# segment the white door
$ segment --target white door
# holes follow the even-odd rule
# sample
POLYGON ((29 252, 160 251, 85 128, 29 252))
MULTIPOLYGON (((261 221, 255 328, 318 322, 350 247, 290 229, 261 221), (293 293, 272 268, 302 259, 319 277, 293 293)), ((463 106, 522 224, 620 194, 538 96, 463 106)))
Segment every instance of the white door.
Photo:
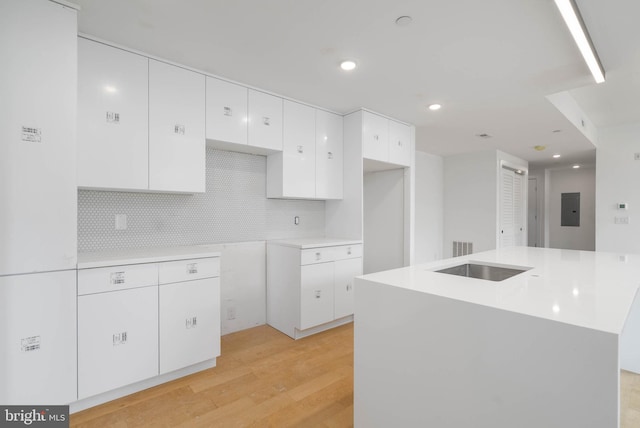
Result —
POLYGON ((334 318, 337 319, 353 314, 354 308, 354 278, 362 274, 362 258, 355 258, 353 259, 339 260, 334 263, 334 318))
POLYGON ((38 271, 62 270, 75 268, 77 240, 76 126, 77 80, 77 18, 75 10, 52 2, 41 1, 1 0, 0 5, 0 152, 0 276, 38 271))
POLYGON ((144 190, 148 188, 148 58, 86 39, 78 38, 78 186, 83 187, 144 190))
POLYGON ((46 404, 64 405, 77 400, 76 329, 76 279, 75 270, 51 273, 8 276, 0 277, 0 402, 4 405, 46 404))
POLYGON ((159 292, 159 328, 160 374, 166 373, 220 356, 220 281, 218 277, 198 280, 161 285, 159 292))
POLYGON ((363 110, 362 116, 363 120, 363 157, 367 159, 371 159, 385 162, 389 162, 389 120, 385 118, 363 110))
POLYGON ((389 120, 389 162, 392 163, 404 166, 409 166, 411 158, 411 131, 410 127, 392 120, 389 120))
POLYGON ((189 192, 205 192, 205 76, 185 69, 154 60, 149 60, 149 186, 151 190, 189 192))
POLYGON ((158 286, 140 288, 82 296, 78 297, 78 398, 82 399, 146 379, 158 375, 158 286))
POLYGON ((506 169, 501 169, 500 206, 500 237, 499 241, 500 247, 514 246, 514 172, 506 169))
POLYGON ((216 78, 206 77, 206 138, 217 141, 228 142, 239 144, 247 144, 247 112, 248 93, 246 87, 234 84, 216 78))
POLYGON ((283 102, 282 98, 254 90, 250 89, 248 93, 248 143, 250 146, 263 148, 275 151, 281 151, 283 147, 283 102))
POLYGON ((538 187, 537 186, 537 178, 528 178, 528 212, 527 219, 528 229, 527 227, 528 235, 528 245, 534 247, 540 246, 538 242, 538 219, 537 196, 538 187))
POLYGON ((342 199, 343 195, 343 117, 338 115, 321 110, 316 110, 316 197, 320 199, 342 199))
POLYGON ((334 262, 328 262, 302 266, 301 271, 300 318, 299 329, 303 330, 309 328, 332 321, 334 318, 334 262))
POLYGON ((301 104, 284 100, 284 122, 283 169, 283 197, 315 198, 315 157, 315 109, 301 104))

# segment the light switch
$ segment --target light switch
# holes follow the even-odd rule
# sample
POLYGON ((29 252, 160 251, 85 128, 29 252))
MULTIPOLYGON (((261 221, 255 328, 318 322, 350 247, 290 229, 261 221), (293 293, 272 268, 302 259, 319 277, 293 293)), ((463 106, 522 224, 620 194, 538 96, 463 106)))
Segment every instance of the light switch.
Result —
POLYGON ((116 214, 115 217, 115 229, 118 230, 126 230, 127 228, 127 215, 125 214, 116 214))

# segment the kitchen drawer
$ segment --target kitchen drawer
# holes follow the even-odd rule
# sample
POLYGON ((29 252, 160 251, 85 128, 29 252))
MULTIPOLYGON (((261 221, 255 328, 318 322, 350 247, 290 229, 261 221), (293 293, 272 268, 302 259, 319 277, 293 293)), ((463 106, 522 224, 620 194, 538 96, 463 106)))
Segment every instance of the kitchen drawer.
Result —
POLYGON ((122 290, 154 285, 158 285, 158 264, 141 264, 88 269, 82 269, 78 271, 78 295, 85 295, 97 293, 122 290))
POLYGON ((362 244, 356 244, 354 245, 348 245, 332 247, 333 260, 341 260, 345 259, 358 258, 362 257, 362 244))
POLYGON ((220 276, 220 263, 219 258, 204 258, 200 259, 192 259, 161 263, 159 266, 159 283, 164 284, 216 277, 220 276))
POLYGON ((323 247, 319 248, 313 248, 309 249, 301 250, 301 265, 307 265, 312 264, 329 262, 334 260, 333 247, 323 247))

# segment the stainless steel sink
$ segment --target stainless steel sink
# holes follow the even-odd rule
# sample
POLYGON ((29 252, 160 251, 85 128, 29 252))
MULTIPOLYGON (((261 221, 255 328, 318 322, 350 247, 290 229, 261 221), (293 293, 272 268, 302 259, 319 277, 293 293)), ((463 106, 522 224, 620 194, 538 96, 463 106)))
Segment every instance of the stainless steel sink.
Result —
POLYGON ((480 279, 495 281, 502 281, 528 270, 530 268, 525 268, 513 267, 509 268, 478 264, 474 263, 467 263, 447 268, 435 271, 435 272, 480 279))

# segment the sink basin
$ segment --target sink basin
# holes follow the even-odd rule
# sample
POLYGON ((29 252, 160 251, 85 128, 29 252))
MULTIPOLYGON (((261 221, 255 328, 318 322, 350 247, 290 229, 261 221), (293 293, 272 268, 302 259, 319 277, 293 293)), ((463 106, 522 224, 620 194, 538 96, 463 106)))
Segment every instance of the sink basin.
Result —
POLYGON ((508 267, 510 268, 471 263, 467 263, 447 268, 435 271, 435 272, 480 279, 495 281, 502 281, 509 278, 526 271, 531 268, 508 267))

